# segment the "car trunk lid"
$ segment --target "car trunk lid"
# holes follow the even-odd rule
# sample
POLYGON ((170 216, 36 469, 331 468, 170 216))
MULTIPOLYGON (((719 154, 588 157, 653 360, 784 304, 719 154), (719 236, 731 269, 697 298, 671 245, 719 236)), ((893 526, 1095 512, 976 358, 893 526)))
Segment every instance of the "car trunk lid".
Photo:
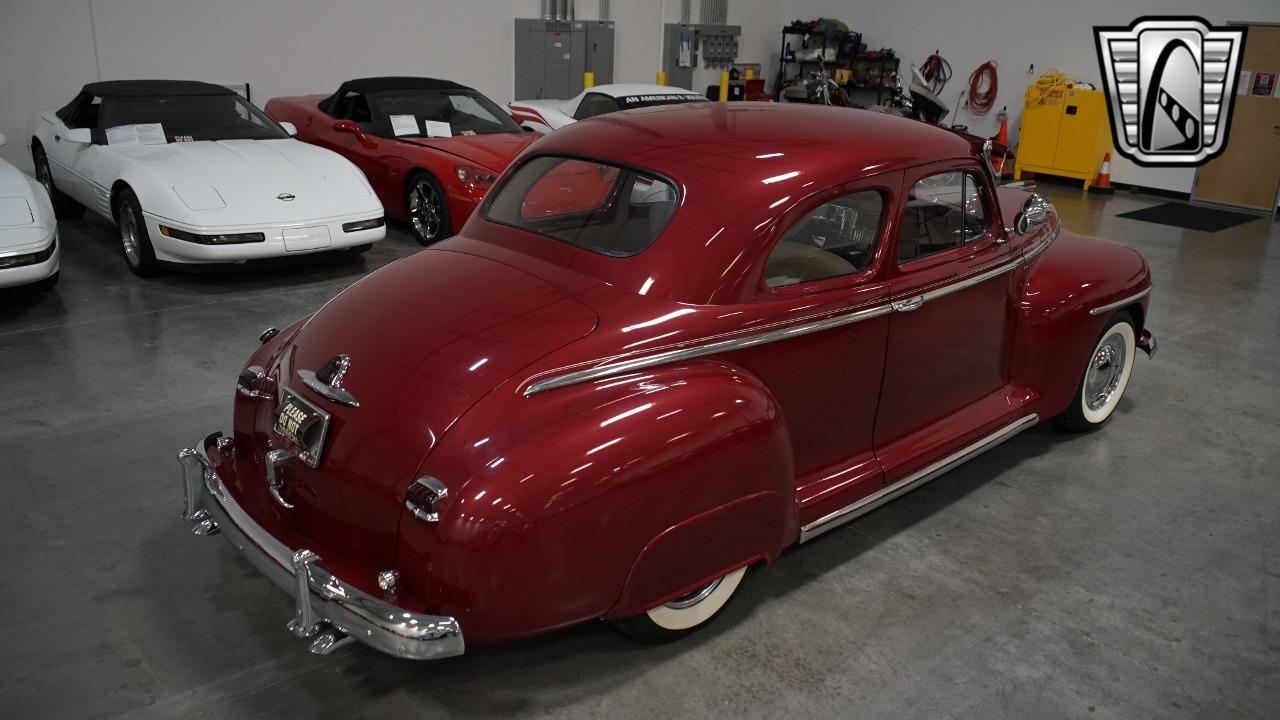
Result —
MULTIPOLYGON (((496 261, 450 250, 431 249, 394 263, 346 290, 322 309, 294 337, 279 371, 288 389, 331 416, 318 468, 296 460, 284 469, 284 482, 294 507, 284 512, 303 532, 328 545, 345 548, 368 561, 389 566, 394 560, 397 527, 407 490, 428 453, 461 415, 499 384, 542 356, 593 331, 598 319, 592 310, 557 288, 525 272, 496 261), (351 361, 339 384, 358 403, 355 407, 328 398, 304 384, 299 371, 321 371, 334 356, 347 355, 351 361)), ((278 446, 285 442, 269 428, 262 428, 278 446)))

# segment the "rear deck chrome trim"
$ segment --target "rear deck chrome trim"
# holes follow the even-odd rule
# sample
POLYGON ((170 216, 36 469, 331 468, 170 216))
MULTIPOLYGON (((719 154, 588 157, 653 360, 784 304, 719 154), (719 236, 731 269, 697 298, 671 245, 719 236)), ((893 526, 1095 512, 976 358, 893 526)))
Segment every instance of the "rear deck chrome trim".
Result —
POLYGON ((924 484, 1007 440, 1022 431, 1036 424, 1039 420, 1038 415, 1032 413, 939 460, 891 485, 863 498, 852 504, 828 514, 802 527, 799 542, 803 543, 856 518, 924 484))
POLYGON ((1123 307, 1144 297, 1151 292, 1152 287, 1148 286, 1147 288, 1135 294, 1118 301, 1089 310, 1089 315, 1094 316, 1101 314, 1123 307))

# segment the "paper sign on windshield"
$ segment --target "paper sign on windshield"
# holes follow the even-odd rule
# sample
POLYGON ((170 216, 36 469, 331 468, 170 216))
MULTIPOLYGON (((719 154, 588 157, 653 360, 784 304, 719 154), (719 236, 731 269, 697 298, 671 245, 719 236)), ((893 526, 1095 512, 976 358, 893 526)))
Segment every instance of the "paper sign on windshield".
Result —
POLYGON ((425 120, 424 123, 428 137, 438 137, 443 138, 452 137, 451 127, 448 122, 439 121, 425 120))
POLYGON ((420 133, 416 117, 413 115, 389 115, 394 136, 417 135, 420 133))
POLYGON ((107 128, 105 132, 108 145, 126 145, 131 144, 154 145, 166 144, 168 142, 162 124, 158 123, 124 125, 107 128))

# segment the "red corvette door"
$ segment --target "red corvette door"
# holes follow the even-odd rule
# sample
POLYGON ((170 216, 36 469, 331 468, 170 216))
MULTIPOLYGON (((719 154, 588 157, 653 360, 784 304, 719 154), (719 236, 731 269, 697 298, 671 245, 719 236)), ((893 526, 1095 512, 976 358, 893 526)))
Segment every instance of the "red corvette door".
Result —
POLYGON ((1016 256, 1010 244, 1003 242, 1003 231, 986 175, 975 165, 947 163, 920 167, 906 173, 903 188, 905 199, 897 249, 897 272, 889 279, 895 310, 890 317, 885 374, 876 421, 875 447, 890 484, 1004 424, 1009 413, 1006 389, 1014 306, 1012 261, 1016 256))

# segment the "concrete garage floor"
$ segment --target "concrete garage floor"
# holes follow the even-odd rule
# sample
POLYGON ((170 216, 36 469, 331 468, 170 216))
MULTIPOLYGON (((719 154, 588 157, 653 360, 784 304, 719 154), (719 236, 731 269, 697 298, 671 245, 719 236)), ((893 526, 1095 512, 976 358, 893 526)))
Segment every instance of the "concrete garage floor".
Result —
POLYGON ((1149 323, 1162 344, 1156 360, 1140 359, 1124 401, 1109 428, 1091 436, 1064 436, 1043 424, 943 478, 749 575, 738 597, 712 627, 681 644, 637 647, 601 622, 502 647, 474 647, 462 658, 423 664, 402 662, 355 645, 318 658, 284 629, 292 604, 220 539, 194 538, 181 520, 176 449, 229 422, 233 380, 262 328, 295 320, 371 270, 417 249, 401 229, 362 259, 322 259, 212 276, 174 274, 148 283, 126 273, 109 226, 95 218, 62 223, 64 279, 54 295, 0 295, 0 598, 0 713, 17 718, 379 717, 659 717, 1273 718, 1280 709, 1280 240, 1265 219, 1210 235, 1113 217, 1158 199, 1120 194, 1107 201, 1048 185, 1068 228, 1117 239, 1146 253, 1157 281, 1149 323))

